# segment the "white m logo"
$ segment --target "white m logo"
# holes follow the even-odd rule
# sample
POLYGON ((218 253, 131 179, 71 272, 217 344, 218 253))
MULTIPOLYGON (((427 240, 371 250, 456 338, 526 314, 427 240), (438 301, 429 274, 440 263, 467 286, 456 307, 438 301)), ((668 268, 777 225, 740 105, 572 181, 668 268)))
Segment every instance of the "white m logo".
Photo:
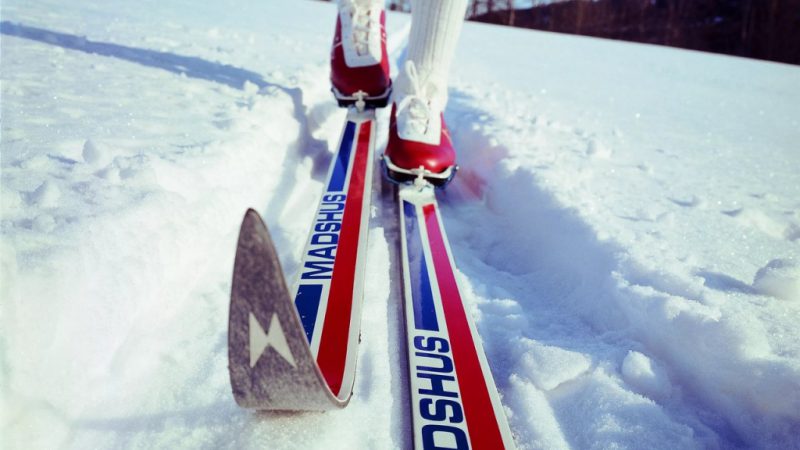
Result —
POLYGON ((278 318, 277 313, 274 313, 271 319, 268 331, 266 333, 252 312, 249 313, 249 336, 250 358, 250 367, 253 368, 264 351, 270 346, 280 355, 294 367, 297 367, 290 349, 278 318))

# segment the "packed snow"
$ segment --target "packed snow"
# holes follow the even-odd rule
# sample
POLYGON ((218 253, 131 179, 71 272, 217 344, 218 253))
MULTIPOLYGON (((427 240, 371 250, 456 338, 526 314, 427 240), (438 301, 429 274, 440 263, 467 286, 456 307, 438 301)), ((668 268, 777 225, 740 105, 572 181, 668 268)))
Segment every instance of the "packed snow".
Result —
MULTIPOLYGON (((247 206, 256 207, 271 228, 288 278, 292 280, 344 116, 327 90, 328 53, 336 12, 332 3, 290 0, 252 2, 6 0, 2 4, 2 317, 1 327, 2 447, 11 449, 90 448, 406 448, 411 444, 398 262, 397 219, 389 188, 375 179, 358 372, 353 399, 345 410, 322 413, 256 413, 238 408, 231 396, 227 370, 227 306, 238 224, 247 206)), ((800 448, 800 67, 658 47, 466 23, 456 57, 446 118, 458 149, 461 170, 440 201, 467 306, 477 324, 518 446, 523 449, 800 448)), ((410 16, 389 13, 387 26, 393 67, 403 60, 410 16)), ((380 112, 384 135, 388 111, 380 112)))

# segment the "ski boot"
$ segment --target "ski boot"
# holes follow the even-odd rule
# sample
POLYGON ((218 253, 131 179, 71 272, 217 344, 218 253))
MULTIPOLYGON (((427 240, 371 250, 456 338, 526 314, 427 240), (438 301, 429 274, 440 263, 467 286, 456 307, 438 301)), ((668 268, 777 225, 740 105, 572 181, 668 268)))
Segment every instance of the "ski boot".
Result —
POLYGON ((355 105, 360 111, 367 107, 385 107, 388 103, 391 92, 391 82, 386 44, 384 1, 368 0, 339 0, 339 11, 331 55, 331 73, 332 91, 340 107, 355 105))
POLYGON ((405 72, 397 82, 398 90, 391 114, 388 144, 383 156, 383 165, 389 179, 397 183, 422 185, 427 182, 437 187, 443 187, 452 180, 458 168, 455 162, 455 151, 442 112, 446 98, 441 89, 442 84, 430 79, 421 84, 414 63, 409 61, 405 67, 405 72))

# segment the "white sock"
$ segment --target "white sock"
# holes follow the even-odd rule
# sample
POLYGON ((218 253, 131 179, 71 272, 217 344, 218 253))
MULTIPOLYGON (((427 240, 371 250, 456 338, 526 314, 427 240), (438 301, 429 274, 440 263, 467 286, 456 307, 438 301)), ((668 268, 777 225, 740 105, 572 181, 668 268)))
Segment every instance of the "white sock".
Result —
POLYGON ((368 8, 383 9, 385 6, 385 0, 338 0, 338 5, 340 9, 347 6, 354 5, 364 8, 368 8))
MULTIPOLYGON (((407 52, 407 60, 413 62, 416 67, 421 85, 434 84, 428 92, 422 92, 431 96, 430 101, 443 109, 447 101, 447 85, 450 69, 466 12, 467 0, 412 0, 412 23, 407 52)), ((409 92, 408 82, 405 78, 404 71, 401 70, 396 85, 398 97, 409 92)))

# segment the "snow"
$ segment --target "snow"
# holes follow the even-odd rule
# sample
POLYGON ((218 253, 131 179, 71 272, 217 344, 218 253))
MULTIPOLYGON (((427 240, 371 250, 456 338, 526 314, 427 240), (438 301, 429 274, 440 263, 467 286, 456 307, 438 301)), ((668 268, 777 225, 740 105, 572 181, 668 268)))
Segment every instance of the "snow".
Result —
POLYGON ((765 266, 758 270, 755 276, 753 284, 754 289, 760 294, 772 296, 778 299, 789 301, 796 301, 800 300, 800 265, 791 260, 785 259, 776 259, 771 261, 765 266))
MULTIPOLYGON (((375 183, 359 362, 353 400, 345 410, 325 413, 252 413, 234 405, 227 374, 226 329, 230 274, 239 222, 247 206, 257 207, 274 235, 287 276, 292 280, 344 115, 328 93, 327 60, 335 12, 331 3, 282 0, 254 3, 158 1, 100 3, 8 0, 2 3, 2 51, 1 314, 2 448, 404 448, 410 445, 399 284, 396 216, 380 180, 375 183)), ((442 197, 443 214, 467 305, 478 327, 519 448, 800 448, 800 151, 800 68, 711 54, 467 23, 456 56, 446 118, 459 151, 460 173, 442 197)), ((389 13, 387 25, 394 68, 403 57, 409 16, 389 13)))
POLYGON ((650 398, 662 400, 670 394, 670 385, 662 368, 645 355, 637 351, 629 351, 622 363, 621 372, 624 380, 639 393, 650 398))

